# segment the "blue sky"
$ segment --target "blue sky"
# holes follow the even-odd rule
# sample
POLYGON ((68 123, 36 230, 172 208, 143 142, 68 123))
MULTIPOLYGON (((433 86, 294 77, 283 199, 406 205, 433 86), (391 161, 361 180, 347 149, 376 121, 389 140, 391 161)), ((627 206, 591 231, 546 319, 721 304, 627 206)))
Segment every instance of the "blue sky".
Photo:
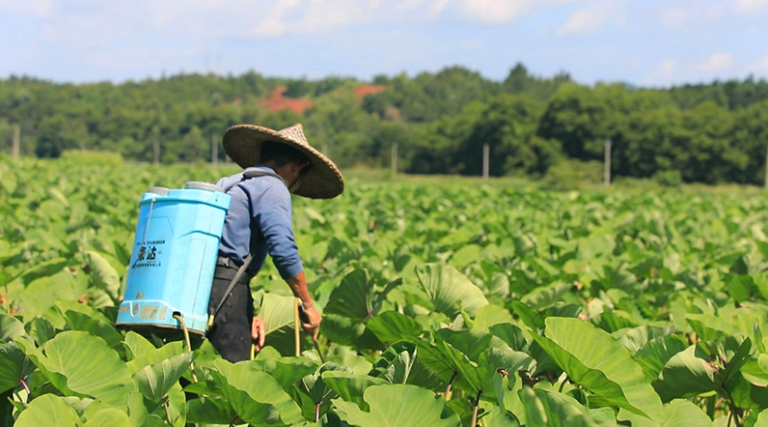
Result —
POLYGON ((579 82, 620 81, 642 86, 661 86, 745 77, 768 78, 768 0, 271 0, 140 0, 118 1, 76 0, 0 0, 0 77, 23 74, 63 82, 121 81, 153 78, 185 72, 243 73, 251 69, 268 76, 322 78, 331 75, 353 76, 367 81, 377 74, 433 72, 450 65, 461 64, 492 79, 502 80, 516 62, 523 62, 533 74, 547 77, 566 70, 579 82))

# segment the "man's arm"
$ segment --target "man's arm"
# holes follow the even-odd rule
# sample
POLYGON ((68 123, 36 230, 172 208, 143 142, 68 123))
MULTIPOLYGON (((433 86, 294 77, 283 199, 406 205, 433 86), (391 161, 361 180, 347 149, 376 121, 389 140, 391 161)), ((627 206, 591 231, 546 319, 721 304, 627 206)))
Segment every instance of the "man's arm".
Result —
POLYGON ((259 226, 266 241, 268 251, 279 273, 291 289, 294 295, 300 299, 309 318, 309 322, 301 324, 305 331, 313 336, 313 340, 317 338, 321 316, 314 306, 314 303, 309 293, 303 267, 299 255, 292 229, 291 213, 292 209, 290 195, 284 187, 276 186, 265 193, 262 200, 269 209, 263 209, 258 217, 259 226))
POLYGON ((309 321, 308 323, 302 323, 302 326, 306 333, 312 335, 314 341, 316 340, 318 335, 320 323, 323 320, 321 316, 314 306, 314 302, 309 293, 303 269, 299 274, 286 280, 294 295, 301 300, 303 306, 309 321))

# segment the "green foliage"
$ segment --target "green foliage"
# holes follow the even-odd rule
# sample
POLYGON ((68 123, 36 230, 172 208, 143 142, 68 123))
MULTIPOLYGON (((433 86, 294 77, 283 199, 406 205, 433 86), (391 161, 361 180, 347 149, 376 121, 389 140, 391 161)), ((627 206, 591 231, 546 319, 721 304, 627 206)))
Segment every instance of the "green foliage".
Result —
POLYGON ((603 178, 603 164, 595 161, 589 161, 585 162, 572 160, 561 160, 547 170, 546 174, 540 182, 540 188, 547 190, 564 191, 579 190, 587 186, 593 185, 602 182, 603 178))
POLYGON ((268 332, 267 345, 254 360, 232 364, 221 359, 206 340, 190 353, 180 336, 161 339, 115 329, 113 325, 137 214, 136 198, 151 185, 178 187, 190 180, 213 181, 226 170, 174 166, 74 164, 69 161, 22 160, 16 163, 0 159, 0 230, 0 421, 3 425, 146 426, 209 424, 260 425, 470 426, 474 414, 485 427, 728 425, 763 426, 768 406, 768 342, 765 338, 768 286, 767 199, 741 188, 657 191, 658 185, 620 191, 549 192, 457 179, 445 183, 349 179, 346 193, 333 203, 301 199, 294 200, 296 239, 316 306, 324 315, 317 344, 302 333, 300 358, 294 355, 293 297, 270 264, 250 283, 268 332))
POLYGON ((654 173, 653 180, 657 183, 662 186, 669 187, 678 187, 682 186, 682 177, 680 171, 674 170, 670 170, 666 171, 661 171, 654 173))
POLYGON ((362 427, 393 427, 397 426, 420 427, 461 427, 459 417, 446 406, 446 402, 429 391, 415 386, 405 385, 392 385, 388 386, 373 386, 366 389, 364 393, 364 398, 371 411, 363 411, 356 404, 338 400, 334 402, 334 406, 340 417, 351 425, 362 427))
POLYGON ((217 161, 226 160, 220 142, 221 134, 230 124, 253 123, 278 129, 302 121, 310 141, 341 166, 390 167, 391 146, 398 144, 399 169, 408 173, 481 175, 482 171, 482 146, 488 144, 491 152, 490 175, 540 177, 554 170, 545 188, 559 189, 576 188, 581 184, 566 185, 571 177, 558 172, 562 159, 583 162, 602 162, 604 139, 613 140, 612 175, 616 177, 648 178, 677 169, 685 182, 760 184, 764 178, 768 81, 751 79, 647 90, 620 84, 577 85, 566 72, 548 78, 531 75, 523 64, 516 64, 502 82, 492 81, 465 67, 451 66, 437 72, 414 75, 376 76, 372 88, 357 79, 333 76, 321 80, 266 78, 252 71, 238 76, 188 75, 120 84, 59 84, 23 77, 0 78, 0 153, 8 155, 15 126, 21 126, 21 155, 49 158, 64 157, 75 163, 121 164, 122 159, 149 162, 157 157, 162 164, 211 162, 212 143, 219 144, 217 161), (261 103, 277 95, 310 107, 300 112, 261 103))
POLYGON ((117 165, 122 164, 123 162, 123 156, 118 152, 102 151, 80 150, 66 150, 61 155, 62 160, 74 163, 85 164, 117 165))

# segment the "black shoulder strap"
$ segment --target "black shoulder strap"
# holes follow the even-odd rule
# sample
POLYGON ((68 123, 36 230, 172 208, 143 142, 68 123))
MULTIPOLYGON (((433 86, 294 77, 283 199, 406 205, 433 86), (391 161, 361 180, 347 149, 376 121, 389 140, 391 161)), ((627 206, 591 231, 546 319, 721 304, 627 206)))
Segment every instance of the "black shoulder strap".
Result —
POLYGON ((229 285, 213 313, 209 316, 209 328, 212 324, 213 320, 216 315, 220 310, 227 299, 229 295, 242 276, 249 265, 253 257, 250 252, 245 259, 243 263, 239 268, 229 285))

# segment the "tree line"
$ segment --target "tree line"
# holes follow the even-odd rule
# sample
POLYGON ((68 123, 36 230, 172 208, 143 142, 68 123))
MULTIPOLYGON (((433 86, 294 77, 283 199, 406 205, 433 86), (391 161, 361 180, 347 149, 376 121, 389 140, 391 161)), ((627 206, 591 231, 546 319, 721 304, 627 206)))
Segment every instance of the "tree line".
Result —
POLYGON ((604 140, 612 140, 612 175, 643 178, 670 171, 678 172, 684 181, 711 183, 731 182, 757 184, 763 182, 768 136, 768 81, 751 78, 661 89, 643 88, 621 83, 576 84, 566 72, 547 78, 533 75, 521 64, 517 64, 502 82, 490 80, 462 66, 449 67, 435 73, 375 77, 370 83, 338 76, 318 80, 267 78, 253 71, 237 76, 187 74, 154 80, 120 83, 62 84, 26 77, 0 78, 0 148, 8 153, 14 126, 21 126, 23 154, 52 159, 71 149, 115 151, 132 160, 152 162, 158 144, 162 163, 211 161, 211 142, 232 124, 251 123, 278 128, 302 122, 311 143, 327 152, 342 168, 358 165, 388 167, 390 146, 398 143, 401 167, 409 173, 481 175, 483 144, 490 144, 490 174, 541 176, 564 162, 602 160, 604 140), (311 106, 302 112, 266 109, 258 104, 280 88, 285 97, 311 100, 311 106), (363 84, 384 88, 362 97, 354 95, 363 84))

